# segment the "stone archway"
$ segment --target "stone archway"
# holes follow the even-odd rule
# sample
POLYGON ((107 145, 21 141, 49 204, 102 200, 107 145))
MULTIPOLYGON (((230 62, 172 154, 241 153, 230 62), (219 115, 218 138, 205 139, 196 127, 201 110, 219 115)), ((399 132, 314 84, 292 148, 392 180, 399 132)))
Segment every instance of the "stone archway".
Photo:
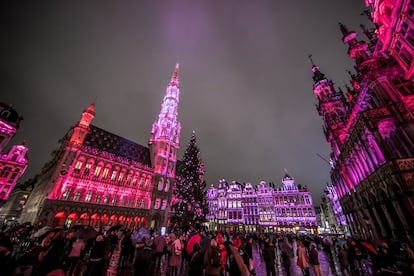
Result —
POLYGON ((74 212, 73 212, 71 213, 67 216, 67 217, 65 221, 65 227, 69 229, 72 225, 76 224, 78 219, 78 214, 74 212))
POLYGON ((66 215, 65 212, 61 211, 55 214, 53 219, 52 226, 63 226, 64 224, 66 215))

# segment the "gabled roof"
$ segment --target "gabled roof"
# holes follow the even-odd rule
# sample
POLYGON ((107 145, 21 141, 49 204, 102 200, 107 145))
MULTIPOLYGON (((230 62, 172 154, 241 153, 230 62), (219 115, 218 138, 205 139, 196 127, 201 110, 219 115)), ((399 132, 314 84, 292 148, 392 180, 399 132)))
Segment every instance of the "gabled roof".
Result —
POLYGON ((98 149, 104 151, 133 160, 148 166, 151 167, 150 151, 148 147, 141 145, 95 126, 90 124, 90 130, 89 134, 85 138, 84 145, 90 146, 98 149))

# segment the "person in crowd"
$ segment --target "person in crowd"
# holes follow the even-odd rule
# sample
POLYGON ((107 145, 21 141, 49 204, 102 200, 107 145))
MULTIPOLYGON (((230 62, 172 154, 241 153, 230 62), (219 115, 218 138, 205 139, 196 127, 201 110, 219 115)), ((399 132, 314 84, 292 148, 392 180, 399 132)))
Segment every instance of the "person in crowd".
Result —
MULTIPOLYGON (((244 259, 243 256, 241 256, 239 252, 240 250, 236 249, 230 241, 226 241, 228 242, 225 242, 225 247, 227 251, 227 253, 229 257, 229 265, 228 272, 229 276, 250 276, 250 273, 246 265, 246 262, 248 262, 248 258, 244 259)), ((247 257, 245 253, 244 255, 247 257)), ((242 249, 241 252, 243 252, 242 249)))
POLYGON ((56 232, 51 239, 50 244, 45 251, 42 251, 39 255, 39 275, 45 275, 54 270, 59 269, 63 269, 64 247, 65 244, 64 239, 64 233, 63 229, 56 232))
POLYGON ((297 264, 300 268, 301 269, 304 276, 309 276, 309 258, 307 254, 306 249, 301 240, 298 240, 297 243, 297 255, 298 259, 297 260, 297 264))
POLYGON ((105 248, 104 239, 102 235, 98 235, 95 239, 94 243, 92 246, 91 251, 89 256, 89 260, 86 273, 85 272, 85 276, 101 276, 103 275, 103 271, 105 260, 104 258, 106 253, 105 248))
POLYGON ((4 273, 11 273, 11 269, 10 265, 11 261, 11 257, 13 252, 13 245, 10 239, 10 232, 8 231, 3 231, 5 232, 0 232, 0 266, 4 273))
POLYGON ((192 252, 189 256, 189 267, 188 276, 198 276, 203 274, 203 256, 201 253, 201 248, 199 244, 195 243, 193 246, 192 252))
POLYGON ((122 268, 128 265, 129 265, 130 256, 134 253, 135 248, 134 248, 132 243, 131 232, 127 231, 126 232, 121 242, 121 252, 120 267, 122 268))
POLYGON ((201 236, 199 232, 192 226, 191 225, 189 232, 188 240, 185 248, 188 255, 189 256, 192 254, 193 248, 195 244, 199 244, 200 245, 201 240, 201 236))
POLYGON ((242 242, 238 235, 237 234, 233 234, 232 240, 233 246, 237 249, 238 249, 242 246, 242 242))
POLYGON ((161 268, 162 258, 165 253, 166 249, 167 246, 165 237, 160 234, 160 232, 158 232, 155 237, 154 242, 156 255, 155 268, 159 272, 161 268))
POLYGON ((287 276, 290 276, 291 274, 290 270, 291 266, 291 260, 294 256, 293 251, 293 249, 287 237, 284 237, 282 241, 281 248, 282 265, 284 266, 286 273, 287 276))
POLYGON ((262 250, 263 259, 265 263, 266 271, 266 275, 269 276, 276 276, 275 265, 275 258, 276 260, 275 252, 273 244, 269 238, 265 240, 264 245, 263 252, 262 250))
POLYGON ((408 266, 407 270, 408 270, 410 275, 414 274, 414 253, 412 249, 411 249, 407 243, 402 243, 401 245, 403 252, 403 254, 407 260, 408 266))
POLYGON ((85 248, 85 244, 83 240, 78 238, 73 244, 64 268, 64 270, 66 274, 66 276, 72 276, 73 272, 74 272, 81 257, 85 248))
POLYGON ((316 276, 322 276, 319 260, 317 247, 315 243, 311 243, 310 248, 309 258, 309 262, 312 266, 313 269, 316 276))
POLYGON ((182 248, 181 242, 178 238, 177 240, 175 233, 171 233, 169 236, 169 242, 168 246, 169 258, 168 262, 169 270, 168 268, 169 276, 177 276, 178 274, 178 266, 179 266, 181 262, 182 248))
POLYGON ((214 238, 210 242, 210 246, 206 251, 204 255, 204 259, 203 263, 205 268, 205 276, 220 276, 221 264, 221 258, 217 242, 214 238))
POLYGON ((252 244, 253 240, 251 236, 249 234, 246 238, 245 244, 243 246, 245 252, 248 257, 248 267, 251 274, 253 275, 257 274, 255 272, 255 266, 253 256, 253 248, 252 244))
POLYGON ((346 276, 350 275, 349 270, 349 263, 347 249, 346 251, 347 244, 344 244, 342 247, 338 245, 338 259, 340 264, 341 272, 342 272, 344 276, 346 276))
POLYGON ((144 247, 136 252, 135 262, 134 266, 135 270, 135 275, 138 276, 154 276, 155 264, 156 253, 153 247, 153 239, 149 238, 145 240, 145 242, 144 247))
POLYGON ((221 259, 221 270, 220 275, 222 276, 226 275, 227 265, 227 251, 224 245, 224 241, 223 243, 218 243, 218 247, 221 259))

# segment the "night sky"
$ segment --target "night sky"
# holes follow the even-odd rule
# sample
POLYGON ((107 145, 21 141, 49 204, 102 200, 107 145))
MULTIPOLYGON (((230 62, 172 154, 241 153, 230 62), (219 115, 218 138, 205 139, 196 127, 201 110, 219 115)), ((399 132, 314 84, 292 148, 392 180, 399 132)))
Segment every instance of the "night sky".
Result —
POLYGON ((262 179, 280 186, 285 167, 298 184, 310 186, 315 203, 319 203, 325 185, 329 181, 329 166, 318 154, 329 160, 330 151, 322 130, 322 121, 315 108, 316 100, 313 94, 311 64, 307 56, 312 53, 315 64, 339 87, 350 81, 346 70, 352 70, 353 65, 342 42, 338 22, 342 22, 361 36, 359 24, 368 24, 366 17, 360 15, 365 8, 363 0, 241 1, 204 0, 200 1, 104 1, 91 2, 55 1, 24 5, 11 1, 0 9, 1 42, 0 47, 0 101, 10 104, 25 118, 11 143, 19 143, 25 140, 29 148, 29 167, 22 180, 33 177, 50 158, 50 154, 58 145, 58 141, 79 119, 83 110, 95 100, 96 104, 94 125, 144 145, 148 143, 151 127, 159 112, 162 99, 176 62, 180 64, 180 89, 179 119, 182 123, 180 159, 194 129, 205 166, 207 184, 217 184, 219 179, 234 180, 256 184, 262 179))

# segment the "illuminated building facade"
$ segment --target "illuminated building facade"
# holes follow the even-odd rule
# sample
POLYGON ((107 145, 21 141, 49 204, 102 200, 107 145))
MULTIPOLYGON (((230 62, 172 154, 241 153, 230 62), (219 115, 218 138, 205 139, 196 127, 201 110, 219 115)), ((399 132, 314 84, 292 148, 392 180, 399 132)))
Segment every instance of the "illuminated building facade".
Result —
POLYGON ((313 64, 313 91, 318 101, 317 109, 323 120, 325 136, 331 147, 331 179, 334 190, 329 191, 339 222, 346 220, 352 234, 366 238, 381 239, 387 238, 405 240, 413 244, 414 214, 414 94, 413 72, 414 32, 413 1, 391 0, 380 1, 366 0, 366 5, 371 8, 370 17, 375 24, 374 33, 362 27, 369 41, 357 40, 357 34, 340 23, 340 29, 343 35, 342 41, 348 48, 348 54, 355 62, 355 73, 349 72, 351 86, 346 88, 346 98, 340 88, 335 88, 332 82, 313 64), (336 196, 341 206, 337 205, 336 196))
POLYGON ((69 226, 76 222, 96 226, 122 224, 130 228, 144 226, 155 228, 166 226, 172 197, 172 190, 176 181, 175 175, 181 127, 178 120, 179 84, 178 65, 177 65, 165 93, 158 118, 153 123, 148 147, 136 143, 114 134, 91 124, 95 116, 95 105, 91 104, 82 114, 80 121, 64 136, 58 150, 54 152, 53 159, 45 165, 38 177, 20 220, 23 221, 40 222, 44 224, 64 225, 69 226))
POLYGON ((293 178, 286 174, 282 180, 283 186, 276 189, 273 184, 269 184, 262 180, 255 189, 251 183, 240 184, 234 181, 229 185, 223 179, 219 183, 219 188, 210 187, 207 194, 209 206, 218 206, 218 208, 209 209, 208 219, 210 224, 210 229, 216 230, 237 231, 246 231, 250 232, 259 230, 275 232, 283 231, 296 232, 302 230, 306 230, 313 233, 317 228, 317 223, 315 211, 312 202, 312 198, 308 189, 295 184, 293 178), (221 209, 227 209, 226 213, 220 213, 221 209), (220 218, 218 224, 214 219, 220 218))
POLYGON ((16 134, 22 119, 14 109, 6 104, 0 102, 0 206, 2 206, 8 199, 18 180, 24 173, 28 165, 27 153, 28 149, 24 144, 13 145, 6 153, 5 150, 13 136, 16 134))

